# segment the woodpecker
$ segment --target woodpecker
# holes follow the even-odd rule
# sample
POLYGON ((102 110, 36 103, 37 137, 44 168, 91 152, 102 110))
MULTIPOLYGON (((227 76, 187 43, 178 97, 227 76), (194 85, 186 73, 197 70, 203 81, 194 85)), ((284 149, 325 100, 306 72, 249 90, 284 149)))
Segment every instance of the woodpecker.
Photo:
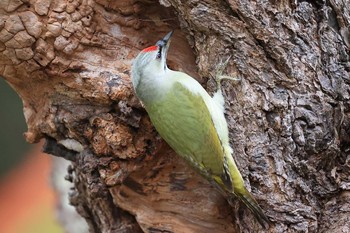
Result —
POLYGON ((133 62, 131 74, 133 86, 136 94, 143 104, 154 126, 160 135, 174 150, 177 154, 181 156, 202 175, 217 186, 223 191, 239 198, 252 212, 260 224, 265 228, 269 221, 263 211, 253 197, 245 187, 244 182, 233 158, 233 151, 229 144, 229 138, 227 122, 224 115, 224 98, 220 87, 221 77, 215 77, 219 88, 212 98, 201 85, 196 80, 185 73, 171 70, 167 67, 166 60, 171 37, 173 32, 169 32, 164 38, 160 40, 154 45, 146 48, 142 50, 133 62))

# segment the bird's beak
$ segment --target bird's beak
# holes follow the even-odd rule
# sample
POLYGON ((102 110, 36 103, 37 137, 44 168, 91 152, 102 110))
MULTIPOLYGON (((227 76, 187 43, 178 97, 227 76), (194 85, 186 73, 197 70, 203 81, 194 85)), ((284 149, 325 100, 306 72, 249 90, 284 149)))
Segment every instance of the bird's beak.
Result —
POLYGON ((169 48, 170 42, 171 37, 173 33, 173 31, 170 31, 164 38, 158 41, 156 45, 160 47, 162 49, 161 52, 161 58, 162 62, 164 65, 165 68, 166 66, 166 61, 167 53, 169 48))
POLYGON ((171 31, 161 40, 166 44, 170 42, 170 39, 174 31, 171 31))

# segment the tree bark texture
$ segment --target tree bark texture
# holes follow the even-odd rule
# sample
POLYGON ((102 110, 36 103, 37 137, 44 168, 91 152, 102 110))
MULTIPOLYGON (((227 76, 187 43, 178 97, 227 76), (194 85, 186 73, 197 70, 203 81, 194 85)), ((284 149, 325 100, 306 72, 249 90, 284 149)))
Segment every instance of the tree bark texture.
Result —
POLYGON ((68 178, 76 187, 70 192, 70 201, 87 221, 91 232, 348 232, 350 228, 350 61, 350 2, 346 0, 302 1, 167 0, 121 1, 96 0, 1 0, 0 5, 0 74, 22 97, 28 130, 25 134, 27 141, 33 143, 44 137, 47 141, 44 151, 73 161, 68 178), (232 55, 225 74, 242 78, 238 84, 223 82, 226 112, 234 155, 247 186, 273 222, 268 231, 263 230, 245 206, 235 201, 233 208, 220 193, 183 161, 160 139, 141 105, 134 95, 130 80, 130 68, 132 60, 140 50, 154 43, 172 29, 176 29, 171 45, 168 61, 170 68, 192 74, 211 94, 215 89, 215 84, 211 78, 220 62, 232 55))

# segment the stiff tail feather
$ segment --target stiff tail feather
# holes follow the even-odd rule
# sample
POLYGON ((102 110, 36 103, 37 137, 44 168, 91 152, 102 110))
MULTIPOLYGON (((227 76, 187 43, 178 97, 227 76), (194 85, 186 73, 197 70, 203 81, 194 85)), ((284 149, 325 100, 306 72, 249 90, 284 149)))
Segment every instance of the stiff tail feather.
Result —
POLYGON ((262 226, 266 229, 267 229, 270 223, 270 221, 265 214, 261 208, 249 192, 244 188, 245 189, 239 192, 235 192, 234 194, 248 207, 255 217, 260 224, 262 226))

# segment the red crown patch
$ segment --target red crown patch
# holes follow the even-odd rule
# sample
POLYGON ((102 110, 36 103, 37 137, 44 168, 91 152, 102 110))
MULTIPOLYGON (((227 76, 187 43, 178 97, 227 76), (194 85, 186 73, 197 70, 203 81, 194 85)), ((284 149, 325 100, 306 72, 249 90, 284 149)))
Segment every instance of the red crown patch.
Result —
POLYGON ((146 48, 141 51, 143 52, 150 52, 158 50, 158 46, 154 45, 155 46, 151 46, 146 48))

